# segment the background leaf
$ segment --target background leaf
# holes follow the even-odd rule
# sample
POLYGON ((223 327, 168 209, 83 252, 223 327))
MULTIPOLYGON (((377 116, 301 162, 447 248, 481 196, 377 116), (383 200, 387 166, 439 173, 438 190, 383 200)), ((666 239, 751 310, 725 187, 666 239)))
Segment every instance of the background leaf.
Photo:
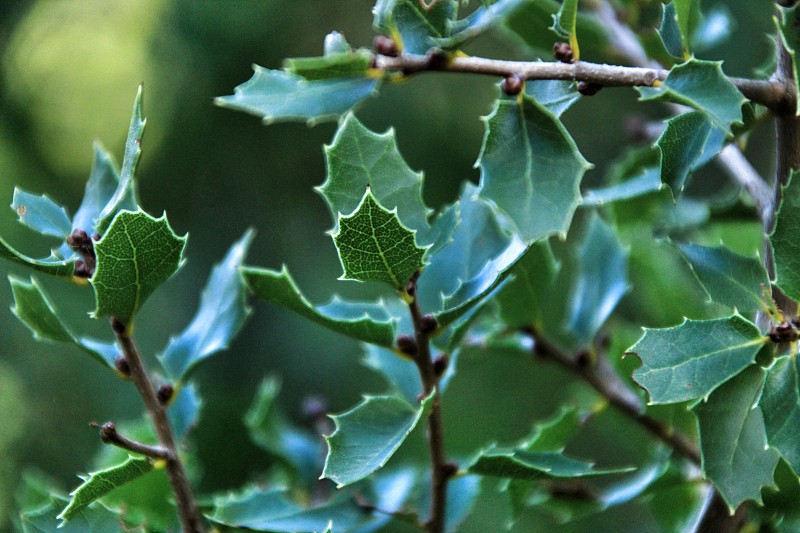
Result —
POLYGON ((90 281, 95 291, 97 307, 92 316, 108 316, 115 317, 128 327, 139 308, 153 291, 176 272, 181 265, 183 251, 188 237, 178 237, 169 225, 165 214, 158 220, 142 211, 135 212, 123 211, 116 216, 105 234, 94 246, 97 257, 97 267, 90 281))
POLYGON ((704 473, 715 485, 732 512, 744 501, 751 500, 761 503, 761 489, 773 485, 773 473, 778 461, 778 454, 768 446, 765 435, 764 421, 760 410, 755 407, 764 381, 764 370, 753 365, 728 381, 711 394, 706 401, 697 405, 694 410, 697 416, 704 473))
MULTIPOLYGON (((793 76, 795 84, 795 98, 800 99, 800 88, 798 90, 800 77, 800 67, 796 59, 796 55, 800 39, 796 31, 797 24, 800 19, 800 12, 797 5, 789 8, 779 7, 780 17, 778 24, 779 35, 781 39, 782 43, 793 59, 793 76)), ((796 111, 800 115, 800 106, 796 111)))
POLYGON ((160 362, 174 380, 181 381, 199 363, 219 351, 226 349, 243 325, 251 311, 246 301, 246 287, 239 271, 254 234, 253 230, 248 230, 229 250, 225 258, 215 266, 201 295, 200 306, 191 322, 182 333, 172 338, 160 358, 160 362))
POLYGON ((777 210, 775 228, 769 237, 773 253, 776 271, 776 277, 775 282, 786 295, 794 299, 800 298, 800 242, 797 237, 800 226, 800 180, 797 172, 792 172, 789 180, 782 190, 781 203, 777 210))
POLYGON ((648 392, 651 404, 674 403, 704 397, 754 362, 757 353, 767 341, 767 337, 762 337, 757 327, 739 315, 726 318, 702 321, 687 320, 679 326, 663 329, 645 329, 644 336, 628 351, 636 354, 642 361, 642 365, 633 372, 633 379, 648 392))
POLYGON ((776 449, 792 468, 796 472, 800 472, 800 384, 797 358, 795 354, 794 356, 779 358, 767 372, 763 393, 759 402, 763 415, 767 438, 769 445, 776 449))
POLYGON ((79 510, 71 520, 58 527, 57 515, 69 501, 65 498, 53 496, 51 502, 42 508, 23 513, 21 517, 22 529, 24 533, 42 533, 46 532, 53 533, 104 533, 118 530, 123 527, 120 517, 112 511, 100 505, 95 505, 79 510))
POLYGON ((532 452, 518 449, 490 448, 480 454, 476 461, 469 467, 469 471, 480 475, 525 480, 535 480, 557 478, 575 478, 619 473, 631 471, 635 468, 596 469, 593 463, 574 459, 557 452, 532 452))
POLYGON ((373 11, 374 17, 374 28, 389 35, 396 35, 402 51, 409 54, 424 54, 437 43, 437 39, 447 38, 450 33, 450 24, 454 17, 457 3, 453 0, 444 0, 438 1, 429 9, 425 9, 418 0, 384 0, 376 3, 373 11))
POLYGON ((8 244, 8 243, 0 237, 0 257, 40 272, 59 277, 72 277, 75 269, 73 259, 62 259, 53 255, 44 259, 34 259, 19 252, 8 244))
POLYGON ((666 121, 666 128, 655 144, 661 154, 660 169, 661 181, 669 187, 675 199, 683 191, 687 177, 695 169, 707 161, 706 150, 711 150, 713 154, 718 153, 722 146, 721 142, 714 142, 724 138, 719 129, 715 127, 703 113, 693 112, 679 115, 666 121))
POLYGON ((69 217, 65 209, 57 204, 46 195, 37 196, 15 187, 11 206, 18 215, 20 223, 44 235, 64 239, 71 233, 72 225, 69 217))
POLYGON ((340 415, 331 416, 336 426, 334 433, 325 437, 329 448, 322 477, 332 479, 339 488, 364 478, 384 466, 406 439, 419 422, 427 415, 434 399, 435 392, 431 392, 416 408, 400 398, 389 396, 368 396, 356 407, 340 415))

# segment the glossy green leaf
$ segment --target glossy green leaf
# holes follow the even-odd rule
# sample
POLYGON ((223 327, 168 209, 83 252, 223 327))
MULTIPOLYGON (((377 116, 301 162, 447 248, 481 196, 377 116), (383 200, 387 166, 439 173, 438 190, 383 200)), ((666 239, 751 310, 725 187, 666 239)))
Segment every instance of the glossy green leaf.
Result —
POLYGON ((421 270, 424 265, 425 248, 419 247, 415 240, 415 231, 404 226, 397 216, 397 209, 387 210, 378 203, 368 186, 358 207, 350 215, 339 214, 337 230, 332 234, 344 271, 341 279, 360 281, 376 281, 385 282, 401 292, 404 288, 413 275, 421 270))
POLYGON ((710 119, 714 126, 723 130, 727 135, 731 135, 731 124, 743 122, 741 107, 746 101, 744 97, 722 71, 720 62, 715 62, 692 59, 672 68, 666 80, 657 87, 638 87, 642 100, 655 100, 672 102, 689 106, 702 112, 710 119))
POLYGON ((643 364, 633 372, 633 379, 648 391, 651 404, 675 403, 688 400, 707 397, 712 391, 753 363, 757 353, 767 341, 755 325, 737 314, 727 318, 703 321, 687 320, 679 326, 663 329, 645 329, 644 336, 628 351, 636 354, 643 364))
POLYGON ((498 0, 492 3, 487 3, 474 11, 467 17, 452 24, 451 34, 448 38, 437 39, 435 44, 444 49, 454 49, 459 47, 482 34, 499 27, 521 6, 525 4, 526 0, 498 0))
MULTIPOLYGON (((661 154, 660 166, 661 170, 661 181, 670 187, 674 199, 682 191, 689 173, 694 170, 709 143, 714 127, 709 119, 701 112, 692 112, 679 115, 666 121, 667 126, 655 144, 661 154)), ((720 145, 717 150, 721 149, 720 145)))
POLYGON ((576 435, 582 424, 582 416, 576 408, 563 406, 550 417, 535 424, 531 433, 523 442, 522 447, 529 452, 562 452, 566 447, 572 437, 576 435))
POLYGON ((800 226, 800 179, 797 172, 793 172, 787 184, 783 187, 781 202, 777 212, 775 228, 769 238, 773 252, 776 271, 776 283, 785 294, 793 299, 800 299, 800 241, 797 237, 800 226))
POLYGON ((61 206, 57 204, 46 195, 37 196, 15 187, 11 207, 19 216, 19 222, 39 233, 61 239, 65 239, 71 232, 72 224, 66 210, 61 206))
POLYGON ((87 353, 100 363, 112 369, 115 369, 115 357, 120 353, 113 343, 107 343, 87 338, 78 338, 62 321, 53 305, 49 300, 40 284, 32 277, 30 283, 10 275, 9 278, 15 303, 11 310, 19 320, 29 328, 37 340, 67 343, 76 346, 87 353))
POLYGON ((72 519, 59 525, 58 515, 69 501, 65 498, 53 496, 50 503, 38 509, 23 513, 20 517, 23 533, 106 533, 125 529, 119 515, 103 506, 96 504, 79 510, 72 519))
MULTIPOLYGON (((94 143, 94 161, 90 176, 86 184, 83 198, 81 204, 73 218, 72 229, 80 229, 91 235, 97 232, 97 223, 100 213, 111 202, 119 185, 120 177, 111 155, 97 143, 94 143)), ((119 205, 119 210, 124 209, 135 211, 138 205, 138 200, 136 196, 135 183, 132 179, 128 186, 128 191, 119 205)))
POLYGON ((142 211, 135 212, 121 211, 114 219, 103 236, 94 246, 97 258, 97 266, 91 282, 95 292, 97 307, 93 313, 93 317, 106 316, 114 317, 130 328, 135 314, 150 294, 160 285, 174 274, 182 264, 182 256, 187 237, 178 237, 169 225, 165 214, 158 220, 142 211))
MULTIPOLYGON (((796 5, 789 8, 779 7, 780 15, 778 22, 778 33, 783 45, 792 58, 794 83, 795 89, 795 98, 800 100, 800 67, 797 60, 797 51, 800 44, 800 36, 796 30, 800 21, 800 8, 796 5)), ((795 113, 800 114, 800 107, 798 107, 795 113)))
POLYGON ((591 166, 584 158, 562 124, 551 112, 530 97, 512 98, 505 97, 498 100, 493 111, 486 119, 486 132, 479 160, 481 171, 480 195, 496 206, 515 226, 521 238, 528 243, 551 234, 565 234, 580 199, 579 184, 584 172, 591 166))
POLYGON ((800 472, 800 382, 798 365, 796 356, 780 358, 768 371, 763 392, 759 404, 763 413, 765 427, 768 441, 792 467, 795 472, 800 472))
POLYGON ((525 90, 526 94, 534 99, 551 112, 555 117, 559 117, 575 103, 580 99, 581 95, 577 90, 577 85, 574 81, 564 80, 528 80, 525 84, 525 90))
POLYGON ((338 215, 352 213, 363 200, 365 187, 369 186, 372 194, 378 203, 388 209, 397 209, 397 216, 403 225, 417 232, 417 243, 422 246, 431 244, 431 228, 427 220, 432 211, 425 205, 422 198, 423 174, 410 169, 398 150, 393 129, 379 135, 363 126, 354 115, 348 114, 339 127, 331 144, 325 147, 327 174, 325 182, 316 189, 323 197, 330 210, 334 223, 333 232, 339 229, 338 215))
POLYGON ((40 272, 54 276, 71 278, 74 272, 74 259, 62 259, 54 255, 43 259, 34 259, 23 254, 16 250, 4 240, 0 237, 0 257, 40 272))
POLYGON ((265 124, 284 121, 305 122, 310 126, 325 121, 335 120, 375 93, 379 85, 379 80, 369 76, 354 76, 311 80, 286 72, 267 69, 254 64, 254 75, 246 82, 236 87, 233 95, 218 97, 214 101, 219 106, 245 112, 261 117, 265 124))
POLYGON ((473 464, 469 466, 469 471, 480 475, 525 480, 535 480, 561 478, 580 478, 628 472, 636 468, 628 467, 610 469, 596 469, 594 463, 575 459, 556 452, 533 452, 524 450, 492 447, 482 452, 473 464))
POLYGON ((253 442, 282 462, 290 466, 300 479, 310 483, 314 482, 318 476, 319 462, 322 456, 322 446, 318 436, 291 424, 279 407, 277 399, 281 387, 278 378, 270 377, 262 381, 251 405, 244 417, 244 423, 253 442))
POLYGON ((334 331, 368 343, 389 347, 394 345, 396 330, 395 321, 388 315, 382 302, 373 303, 361 302, 348 302, 335 297, 328 305, 314 306, 300 292, 285 265, 280 272, 252 267, 246 267, 241 270, 247 284, 256 295, 264 300, 281 306, 334 331))
POLYGON ((752 365, 722 385, 705 400, 694 408, 698 421, 703 472, 712 481, 732 512, 744 501, 753 500, 760 503, 762 488, 773 486, 773 473, 778 462, 778 453, 767 445, 762 411, 756 408, 764 380, 764 371, 756 365, 752 365))
POLYGON ((343 487, 368 476, 385 465, 418 424, 428 413, 434 400, 434 391, 416 407, 399 398, 390 396, 368 396, 358 405, 349 411, 340 415, 330 415, 336 426, 336 430, 329 436, 325 436, 329 449, 321 478, 328 478, 335 482, 338 487, 343 487))
POLYGON ((557 14, 553 17, 554 23, 552 27, 556 34, 563 38, 568 40, 570 46, 573 52, 575 60, 579 59, 580 54, 576 30, 576 24, 578 9, 578 0, 564 0, 557 14))
POLYGON ((140 85, 135 100, 124 152, 122 167, 120 171, 118 184, 114 193, 97 217, 95 224, 97 231, 101 234, 105 233, 119 211, 126 209, 133 211, 139 208, 136 204, 134 178, 141 152, 141 143, 146 121, 142 116, 142 107, 143 89, 140 85))
POLYGON ((413 403, 422 391, 422 386, 416 365, 411 361, 400 356, 394 351, 390 349, 373 345, 363 345, 364 355, 361 362, 367 367, 380 374, 389 383, 390 391, 386 394, 401 395, 407 401, 413 403))
POLYGON ((252 230, 248 230, 237 242, 232 245, 224 259, 215 266, 202 293, 199 307, 193 319, 183 332, 172 338, 160 358, 161 364, 174 380, 182 381, 196 365, 219 351, 226 349, 243 325, 251 311, 246 301, 246 287, 239 270, 242 264, 254 234, 252 230))
POLYGON ((71 500, 57 518, 66 521, 70 521, 83 509, 93 502, 115 489, 150 472, 154 468, 151 460, 147 458, 129 456, 127 461, 113 467, 91 473, 87 476, 80 476, 84 482, 70 494, 71 500))
POLYGON ((692 244, 678 245, 681 252, 711 300, 737 309, 743 312, 757 310, 766 307, 764 300, 764 292, 769 290, 770 284, 767 273, 759 259, 740 255, 724 247, 708 247, 692 244))
POLYGON ((670 55, 677 58, 684 58, 687 54, 688 43, 684 43, 683 37, 681 33, 681 28, 678 22, 676 6, 675 1, 662 5, 662 18, 658 33, 665 48, 670 55))
POLYGON ((203 403, 197 391, 197 387, 193 382, 187 385, 183 385, 176 389, 169 404, 167 413, 173 432, 176 441, 180 443, 185 440, 188 434, 198 424, 203 403))
POLYGON ((377 2, 373 10, 374 18, 374 26, 377 30, 390 35, 396 35, 403 52, 410 54, 425 54, 428 50, 436 45, 439 39, 448 37, 456 9, 456 2, 452 0, 440 0, 432 3, 427 10, 419 0, 382 0, 377 2))
POLYGON ((551 308, 550 294, 560 267, 557 262, 547 241, 543 240, 531 245, 528 250, 512 270, 513 279, 503 288, 496 298, 501 307, 501 315, 504 321, 514 327, 534 326, 541 331, 545 315, 551 308))

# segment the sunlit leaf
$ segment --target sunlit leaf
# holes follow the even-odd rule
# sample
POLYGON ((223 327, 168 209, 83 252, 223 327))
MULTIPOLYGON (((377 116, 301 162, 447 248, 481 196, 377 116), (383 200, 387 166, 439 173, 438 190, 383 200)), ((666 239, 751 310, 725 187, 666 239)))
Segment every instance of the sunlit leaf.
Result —
POLYGON ((389 396, 367 396, 359 405, 347 412, 340 415, 331 416, 336 426, 334 433, 326 437, 329 449, 323 472, 321 477, 331 479, 340 487, 347 485, 364 478, 384 466, 406 439, 417 425, 428 413, 434 400, 434 391, 416 408, 400 398, 389 396))
POLYGON ((246 286, 239 271, 254 234, 251 229, 245 233, 241 239, 232 245, 225 258, 215 266, 202 293, 200 305, 190 324, 177 336, 172 338, 160 358, 161 364, 174 380, 183 380, 196 365, 219 351, 226 349, 243 325, 251 310, 246 301, 246 286))
POLYGON ((182 256, 187 237, 178 237, 169 225, 165 214, 158 220, 142 211, 134 212, 122 211, 114 218, 105 234, 93 245, 97 256, 97 266, 91 282, 95 292, 97 307, 92 316, 112 316, 129 327, 137 311, 151 293, 178 270, 182 263, 182 256))
POLYGON ((404 226, 398 217, 396 208, 390 211, 381 206, 372 194, 368 187, 358 207, 348 215, 339 214, 338 230, 332 234, 344 272, 341 278, 358 281, 380 281, 388 284, 400 291, 404 290, 411 277, 422 269, 425 250, 416 244, 415 231, 404 226))
POLYGON ((146 458, 129 456, 127 462, 99 471, 90 473, 85 477, 81 477, 83 483, 70 494, 71 500, 58 517, 60 519, 68 522, 78 515, 80 511, 93 502, 115 489, 150 472, 153 468, 152 460, 146 458))
POLYGON ((751 500, 761 503, 761 488, 773 486, 773 474, 779 458, 777 452, 768 446, 762 414, 756 405, 764 383, 764 371, 756 365, 752 365, 722 385, 709 396, 707 400, 694 407, 698 420, 703 471, 716 487, 732 512, 744 501, 751 500))
POLYGON ((738 314, 727 318, 703 321, 687 320, 679 326, 663 329, 645 329, 644 335, 629 351, 636 354, 642 361, 642 365, 633 372, 633 379, 649 392, 650 404, 675 403, 692 399, 707 397, 712 391, 753 363, 756 355, 768 339, 762 335, 756 326, 738 314))

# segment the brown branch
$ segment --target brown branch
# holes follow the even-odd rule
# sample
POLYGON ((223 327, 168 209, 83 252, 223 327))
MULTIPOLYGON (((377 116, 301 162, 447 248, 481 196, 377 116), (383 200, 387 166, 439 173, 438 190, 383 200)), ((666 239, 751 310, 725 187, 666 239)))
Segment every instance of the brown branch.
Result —
POLYGON ((701 466, 701 457, 695 445, 684 436, 662 422, 644 413, 644 405, 640 398, 631 392, 608 362, 605 357, 599 357, 594 361, 588 361, 586 357, 568 353, 534 332, 526 331, 534 341, 533 353, 546 360, 555 362, 579 377, 591 386, 612 405, 664 443, 697 466, 701 466))
POLYGON ((441 373, 435 368, 430 349, 429 335, 437 327, 430 316, 422 316, 416 296, 416 279, 412 278, 406 291, 412 299, 408 306, 414 326, 414 345, 412 350, 405 350, 413 359, 418 369, 424 390, 424 396, 434 393, 433 402, 428 420, 428 440, 431 463, 431 505, 429 517, 425 525, 428 533, 444 533, 447 485, 457 468, 446 460, 445 455, 440 393, 437 387, 441 373))
POLYGON ((156 459, 169 460, 174 457, 167 448, 160 446, 154 446, 134 441, 117 432, 115 424, 111 422, 107 422, 101 425, 93 421, 90 426, 99 430, 100 437, 104 443, 113 445, 126 450, 156 459))
POLYGON ((161 446, 167 450, 168 455, 166 469, 175 499, 184 533, 203 533, 205 529, 190 485, 182 464, 180 460, 170 424, 164 406, 159 400, 155 389, 147 373, 138 350, 125 325, 113 317, 110 324, 122 348, 125 359, 130 370, 130 377, 137 389, 152 421, 161 446))
MULTIPOLYGON (((434 52, 427 55, 402 54, 397 56, 376 55, 374 61, 375 67, 386 71, 398 71, 407 75, 429 71, 443 71, 489 75, 501 77, 518 76, 527 80, 546 79, 582 81, 609 87, 651 86, 657 81, 665 80, 670 71, 660 68, 619 66, 579 61, 574 63, 513 61, 475 57, 455 57, 449 58, 439 53, 434 52)), ((729 78, 748 99, 771 108, 785 109, 787 98, 794 98, 787 92, 785 84, 778 83, 773 80, 755 80, 736 78, 729 78)))

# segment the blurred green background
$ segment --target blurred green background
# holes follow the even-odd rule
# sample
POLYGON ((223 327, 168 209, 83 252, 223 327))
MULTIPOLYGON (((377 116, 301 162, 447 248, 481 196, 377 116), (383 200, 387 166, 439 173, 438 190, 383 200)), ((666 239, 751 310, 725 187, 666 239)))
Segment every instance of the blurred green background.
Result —
MULTIPOLYGON (((33 193, 45 193, 75 212, 92 163, 92 142, 98 140, 120 159, 137 84, 144 82, 147 124, 138 179, 142 206, 155 216, 166 210, 176 232, 190 234, 185 268, 149 300, 138 321, 137 338, 144 354, 154 354, 191 319, 209 268, 249 226, 258 229, 247 263, 273 267, 286 263, 312 302, 323 302, 335 292, 363 296, 375 295, 381 288, 336 281, 341 271, 327 230, 332 226, 326 206, 312 188, 325 178, 322 145, 332 139, 335 123, 309 128, 302 124, 260 125, 258 118, 214 107, 212 97, 227 94, 251 76, 251 63, 277 69, 285 57, 320 55, 324 36, 331 30, 343 32, 353 46, 370 46, 372 0, 149 0, 142 2, 96 0, 0 2, 0 205, 10 205, 15 184, 33 193)), ((353 406, 364 392, 381 392, 384 382, 360 365, 361 347, 278 309, 254 301, 255 313, 233 346, 195 373, 206 406, 193 438, 202 467, 201 492, 235 488, 264 469, 269 460, 250 443, 240 421, 262 377, 275 373, 283 379, 282 405, 302 422, 301 405, 306 395, 322 395, 335 413, 353 406)), ((73 349, 37 343, 9 311, 11 296, 7 282, 0 285, 0 531, 22 471, 34 468, 54 478, 66 491, 75 485, 75 475, 89 469, 100 444, 87 422, 134 418, 142 411, 134 389, 73 349)), ((425 198, 435 208, 454 199, 463 180, 478 181, 474 166, 484 133, 480 117, 489 113, 499 80, 478 76, 430 74, 382 90, 382 94, 359 110, 358 117, 375 131, 396 128, 399 146, 411 167, 426 173, 425 198)), ((467 354, 445 409, 450 450, 457 457, 493 440, 507 441, 528 433, 531 422, 553 413, 564 377, 555 369, 507 360, 492 361, 489 374, 483 361, 467 354), (466 405, 469 419, 455 413, 466 405), (530 391, 509 397, 503 391, 530 391)), ((636 104, 634 90, 606 90, 580 102, 564 119, 583 153, 597 167, 586 175, 586 183, 600 183, 611 159, 633 142, 625 133, 626 110, 652 117, 663 116, 664 109, 636 104)), ((726 59, 726 73, 746 76, 769 58, 770 0, 726 2, 737 22, 730 46, 705 52, 704 57, 726 59)), ((94 301, 90 291, 39 277, 61 308, 70 312, 73 328, 99 336, 107 335, 107 325, 87 318, 94 301)), ((43 257, 54 243, 38 238, 17 223, 11 209, 0 211, 0 235, 26 253, 43 257)), ((509 39, 497 35, 480 38, 468 51, 497 57, 534 58, 509 39)), ((771 131, 768 123, 757 130, 748 154, 766 176, 772 169, 771 131)), ((28 275, 4 261, 0 271, 28 275)))

